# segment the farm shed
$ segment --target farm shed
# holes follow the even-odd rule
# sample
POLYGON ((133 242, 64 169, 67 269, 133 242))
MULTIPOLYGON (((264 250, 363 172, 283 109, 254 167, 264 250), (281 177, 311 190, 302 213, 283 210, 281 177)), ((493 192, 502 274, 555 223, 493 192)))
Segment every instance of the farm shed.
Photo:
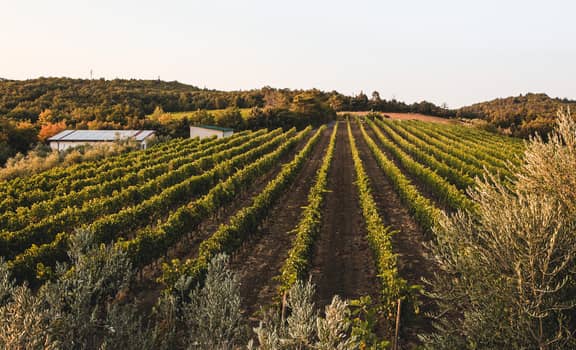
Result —
POLYGON ((57 150, 61 151, 69 148, 87 144, 91 145, 114 142, 120 140, 132 140, 139 143, 142 149, 145 149, 149 140, 156 132, 152 130, 65 130, 47 139, 49 140, 50 146, 53 150, 57 150))
POLYGON ((201 125, 196 126, 190 126, 190 138, 194 138, 197 137, 202 138, 206 138, 214 136, 217 136, 217 138, 229 137, 229 136, 233 135, 234 130, 230 128, 221 127, 217 126, 201 125))

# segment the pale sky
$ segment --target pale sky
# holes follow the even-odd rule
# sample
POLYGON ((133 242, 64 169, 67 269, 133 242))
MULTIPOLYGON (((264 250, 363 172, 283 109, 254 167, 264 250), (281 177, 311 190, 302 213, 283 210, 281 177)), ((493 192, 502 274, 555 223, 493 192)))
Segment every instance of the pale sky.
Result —
POLYGON ((95 77, 175 80, 197 86, 225 90, 243 90, 268 86, 282 88, 315 88, 349 94, 379 92, 383 98, 396 98, 410 103, 424 99, 439 104, 445 102, 452 108, 489 99, 529 92, 544 92, 552 96, 576 99, 576 1, 515 1, 495 0, 473 1, 431 0, 427 1, 309 0, 276 1, 272 0, 134 1, 0 0, 0 78, 23 79, 45 76, 89 78, 91 68, 95 77))

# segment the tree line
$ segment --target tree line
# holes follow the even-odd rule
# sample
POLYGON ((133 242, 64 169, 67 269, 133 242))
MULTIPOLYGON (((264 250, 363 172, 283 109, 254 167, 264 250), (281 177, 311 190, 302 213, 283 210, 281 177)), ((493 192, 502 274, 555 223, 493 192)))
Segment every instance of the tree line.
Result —
POLYGON ((559 109, 569 107, 576 108, 576 101, 563 98, 552 98, 545 94, 541 93, 540 94, 528 93, 528 94, 504 98, 500 98, 485 102, 475 104, 459 109, 457 113, 457 117, 470 118, 480 118, 485 120, 491 129, 516 136, 525 138, 536 133, 543 135, 549 134, 553 129, 557 119, 557 113, 559 109))
POLYGON ((255 129, 265 127, 303 127, 308 124, 317 125, 334 119, 338 111, 369 111, 419 113, 443 117, 476 118, 485 119, 489 128, 502 131, 516 136, 525 137, 537 131, 544 134, 551 130, 556 112, 559 106, 576 102, 550 98, 543 94, 528 94, 476 104, 456 110, 425 101, 410 104, 394 99, 383 99, 377 90, 368 95, 362 92, 353 96, 344 95, 336 91, 278 89, 266 86, 259 89, 232 91, 221 91, 202 88, 173 81, 122 79, 107 80, 103 79, 40 78, 21 81, 0 79, 0 165, 17 153, 25 153, 49 137, 66 128, 81 129, 155 129, 161 135, 176 137, 186 137, 189 124, 213 124, 241 129, 255 129), (171 118, 169 112, 206 111, 186 118, 171 118), (225 113, 214 115, 210 110, 227 109, 225 113), (239 109, 251 109, 249 113, 240 113, 239 109))
POLYGON ((122 80, 54 78, 40 78, 22 81, 0 79, 0 165, 17 153, 25 153, 54 134, 67 128, 82 129, 155 129, 161 135, 184 137, 188 135, 187 127, 192 124, 213 124, 241 129, 256 129, 264 127, 293 127, 302 128, 308 125, 318 125, 334 119, 337 111, 361 111, 416 112, 436 115, 451 116, 448 110, 427 102, 409 105, 399 101, 381 99, 378 92, 373 92, 370 98, 362 92, 355 96, 346 96, 335 91, 275 89, 270 87, 241 91, 220 91, 200 88, 176 82, 168 82, 157 80, 122 80), (169 112, 204 111, 184 118, 170 118, 169 112), (223 113, 213 114, 209 111, 217 109, 228 109, 223 113), (248 114, 241 114, 239 109, 251 109, 248 114))
MULTIPOLYGON (((56 133, 66 128, 83 129, 155 129, 162 135, 177 137, 188 136, 187 126, 198 121, 187 118, 172 120, 168 118, 149 118, 151 114, 173 112, 222 109, 229 109, 217 120, 220 125, 243 129, 254 129, 262 127, 289 127, 323 123, 336 117, 335 111, 327 104, 330 94, 317 90, 296 90, 265 88, 251 90, 227 92, 200 88, 176 82, 166 82, 158 80, 88 80, 64 78, 41 78, 23 81, 0 80, 0 165, 17 153, 24 153, 56 133), (243 120, 239 112, 240 108, 253 108, 243 120)), ((214 116, 209 113, 204 113, 204 123, 214 123, 214 116)))

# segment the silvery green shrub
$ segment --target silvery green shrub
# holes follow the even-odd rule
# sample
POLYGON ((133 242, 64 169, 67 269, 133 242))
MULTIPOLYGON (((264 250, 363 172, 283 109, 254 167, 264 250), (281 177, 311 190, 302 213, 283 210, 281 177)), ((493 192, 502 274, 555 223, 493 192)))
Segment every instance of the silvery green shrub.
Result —
POLYGON ((435 231, 436 241, 431 246, 432 255, 441 271, 429 282, 430 294, 438 303, 440 310, 435 333, 421 338, 429 349, 564 349, 576 347, 574 339, 576 298, 576 123, 569 113, 559 113, 557 129, 546 141, 539 137, 533 138, 527 145, 522 166, 511 169, 516 177, 509 183, 500 183, 490 176, 477 181, 477 187, 469 192, 479 209, 475 212, 461 212, 443 219, 435 231))

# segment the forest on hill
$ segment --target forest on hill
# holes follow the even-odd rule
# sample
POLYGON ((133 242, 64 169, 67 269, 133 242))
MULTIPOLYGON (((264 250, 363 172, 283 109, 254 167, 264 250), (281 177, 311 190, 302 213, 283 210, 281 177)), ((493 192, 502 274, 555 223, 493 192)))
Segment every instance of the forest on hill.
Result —
POLYGON ((39 78, 20 81, 0 79, 0 165, 18 152, 24 153, 47 138, 66 128, 87 129, 133 129, 146 128, 158 130, 160 135, 184 136, 189 124, 211 120, 212 116, 204 114, 198 120, 161 118, 164 112, 174 112, 229 109, 229 113, 214 121, 218 125, 244 129, 255 129, 263 127, 303 127, 309 124, 316 125, 334 118, 337 110, 363 111, 368 110, 398 112, 415 112, 443 116, 447 111, 428 102, 417 103, 409 105, 399 101, 381 99, 378 92, 373 92, 370 98, 362 92, 355 96, 346 96, 335 91, 277 89, 269 87, 243 91, 221 91, 205 89, 176 82, 168 82, 157 80, 122 80, 54 78, 39 78), (238 109, 252 108, 248 116, 241 120, 238 109), (157 118, 147 118, 153 114, 157 118))
POLYGON ((536 132, 544 134, 551 130, 557 110, 565 105, 576 105, 575 101, 551 98, 544 94, 528 94, 480 103, 454 110, 425 101, 409 104, 400 101, 383 99, 377 90, 368 95, 362 92, 353 96, 347 96, 335 91, 278 89, 270 87, 241 91, 223 91, 204 89, 174 81, 148 80, 44 78, 19 81, 0 79, 0 165, 18 153, 25 153, 49 137, 66 128, 85 129, 156 129, 160 135, 176 137, 186 136, 188 125, 207 122, 238 129, 256 129, 266 127, 293 127, 302 128, 309 124, 317 125, 333 119, 337 111, 368 111, 417 113, 450 118, 477 118, 484 119, 488 128, 516 136, 525 137, 536 132), (185 118, 171 118, 168 112, 207 111, 185 118), (228 110, 215 116, 210 110, 228 110), (250 109, 249 113, 240 113, 240 109, 250 109))
POLYGON ((541 134, 546 134, 550 132, 555 125, 559 109, 568 107, 572 109, 576 108, 576 101, 567 99, 553 98, 543 93, 536 94, 532 93, 512 97, 500 98, 485 102, 478 103, 459 109, 457 115, 464 118, 480 118, 486 120, 489 126, 497 130, 516 136, 525 138, 537 132, 541 134))
MULTIPOLYGON (((275 124, 278 119, 289 125, 305 125, 325 122, 325 118, 333 118, 336 114, 327 106, 328 94, 315 90, 304 91, 280 90, 265 87, 257 90, 227 92, 204 89, 176 82, 166 82, 158 80, 90 80, 63 78, 41 78, 22 81, 0 80, 0 164, 18 152, 24 153, 47 138, 66 128, 87 129, 155 129, 162 135, 177 137, 186 136, 188 124, 195 122, 185 119, 173 120, 146 117, 154 112, 158 113, 202 110, 231 109, 219 122, 242 129, 254 129, 262 126, 237 121, 239 108, 256 108, 249 119, 255 123, 264 120, 269 124, 275 124)), ((268 126, 284 126, 280 125, 263 125, 268 126)))
POLYGON ((362 111, 371 110, 395 112, 416 112, 435 115, 454 113, 425 101, 410 105, 399 101, 382 99, 377 91, 372 92, 370 97, 361 92, 355 96, 346 96, 335 91, 325 92, 316 89, 306 90, 279 89, 268 87, 243 91, 223 91, 204 89, 176 82, 168 82, 157 80, 128 80, 116 79, 112 80, 98 79, 93 80, 64 78, 40 78, 20 81, 0 79, 0 116, 10 120, 36 122, 43 111, 51 110, 54 119, 64 119, 72 123, 79 124, 96 121, 106 126, 108 122, 123 125, 133 122, 130 118, 141 118, 152 113, 158 105, 166 112, 192 111, 200 109, 210 110, 234 107, 238 108, 269 107, 287 107, 297 95, 307 92, 313 92, 337 111, 362 111))

